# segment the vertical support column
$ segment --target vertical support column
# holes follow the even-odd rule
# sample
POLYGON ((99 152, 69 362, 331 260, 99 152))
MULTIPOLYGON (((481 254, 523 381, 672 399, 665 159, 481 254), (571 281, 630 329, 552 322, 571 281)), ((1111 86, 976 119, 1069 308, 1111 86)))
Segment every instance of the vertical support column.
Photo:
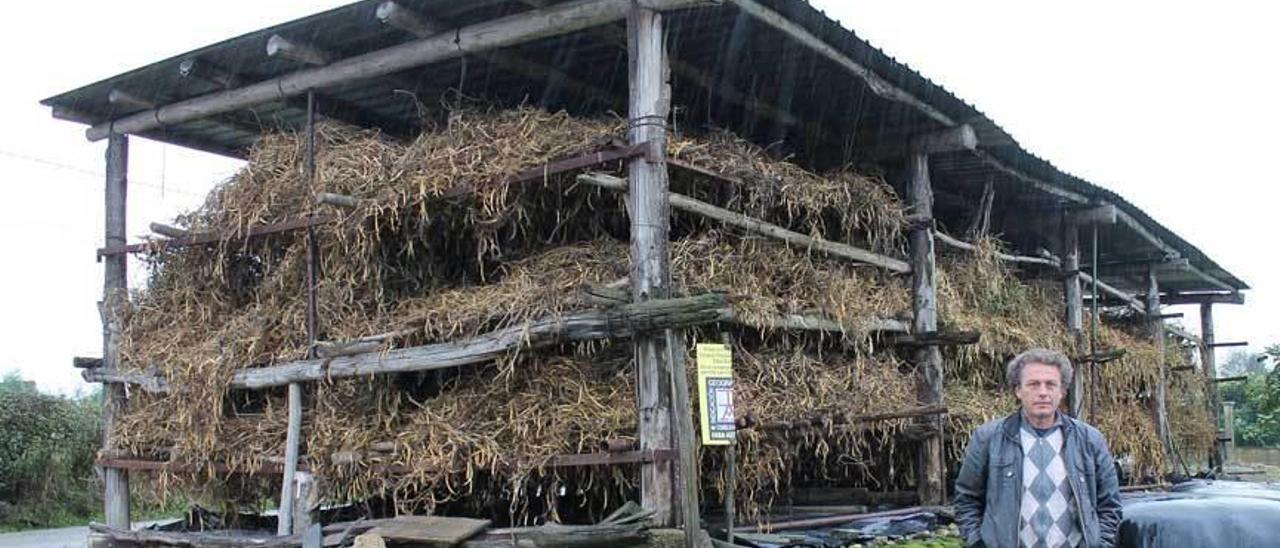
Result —
MULTIPOLYGON (((907 197, 912 217, 921 220, 910 229, 909 239, 912 270, 913 332, 918 334, 937 331, 937 313, 935 267, 935 245, 932 224, 933 199, 927 152, 913 152, 908 160, 909 177, 907 197)), ((944 460, 941 429, 943 425, 937 416, 924 419, 938 429, 936 434, 925 438, 922 449, 918 456, 917 477, 917 488, 921 504, 928 505, 942 504, 944 497, 944 460)), ((918 371, 917 386, 917 398, 922 405, 944 404, 941 351, 936 345, 918 347, 914 352, 914 361, 918 371)))
MULTIPOLYGON (((309 519, 297 521, 298 516, 309 517, 312 485, 310 475, 297 473, 300 450, 301 429, 303 414, 303 387, 295 381, 288 385, 288 418, 285 454, 277 532, 281 536, 304 532, 306 527, 310 527, 309 519), (305 490, 305 497, 300 498, 300 492, 305 490)), ((315 289, 316 283, 317 255, 314 231, 309 228, 306 237, 307 252, 306 259, 306 327, 309 343, 308 357, 314 357, 317 334, 317 311, 315 289)), ((304 175, 309 187, 314 178, 315 168, 315 94, 308 91, 306 120, 307 154, 304 165, 304 175)))
POLYGON ((1235 402, 1228 401, 1222 403, 1222 410, 1224 422, 1224 445, 1223 458, 1224 464, 1231 462, 1233 458, 1234 442, 1234 408, 1235 402))
POLYGON ((1148 283, 1146 303, 1147 315, 1153 340, 1158 353, 1158 380, 1155 387, 1151 404, 1151 411, 1155 420, 1158 434, 1166 451, 1166 455, 1172 455, 1167 419, 1166 397, 1167 389, 1167 366, 1164 354, 1165 348, 1165 335, 1163 319, 1160 317, 1161 309, 1157 276, 1157 264, 1149 264, 1147 273, 1148 283))
MULTIPOLYGON (((1063 221, 1063 268, 1065 275, 1063 281, 1065 301, 1065 321, 1074 343, 1073 352, 1077 355, 1088 354, 1083 328, 1083 305, 1080 269, 1079 227, 1073 215, 1065 214, 1063 221)), ((1084 379, 1088 373, 1085 367, 1092 368, 1094 363, 1082 361, 1076 365, 1070 387, 1069 398, 1070 412, 1072 416, 1079 418, 1084 411, 1085 393, 1084 379)))
MULTIPOLYGON (((628 162, 629 195, 631 199, 630 224, 631 285, 633 301, 638 302, 667 296, 670 284, 668 241, 669 214, 668 177, 665 158, 666 123, 669 110, 666 63, 661 13, 636 6, 628 16, 629 100, 629 137, 632 144, 648 142, 651 146, 647 154, 628 162)), ((684 352, 684 348, 674 349, 664 348, 670 339, 656 334, 636 335, 634 346, 637 380, 637 401, 641 450, 669 450, 672 446, 670 362, 671 350, 684 352)), ((673 524, 672 502, 675 484, 670 460, 641 465, 641 495, 643 508, 654 512, 654 521, 660 526, 673 524)))
MULTIPOLYGON (((105 243, 107 247, 124 245, 126 241, 128 139, 126 135, 112 133, 109 137, 106 154, 105 209, 105 243)), ((119 370, 121 332, 122 328, 120 314, 127 297, 127 254, 116 254, 104 257, 104 296, 100 309, 103 321, 104 337, 103 366, 109 370, 119 370)), ((103 469, 104 485, 105 520, 109 527, 126 530, 131 528, 130 513, 129 476, 126 470, 107 467, 103 469)), ((104 391, 103 426, 104 430, 103 447, 110 451, 112 444, 112 430, 116 416, 127 404, 124 384, 107 383, 104 391)))
POLYGON ((1215 439, 1214 450, 1210 457, 1210 467, 1218 470, 1225 461, 1225 455, 1221 443, 1217 438, 1221 438, 1219 423, 1220 396, 1217 384, 1214 380, 1217 376, 1216 365, 1216 357, 1214 344, 1216 340, 1213 318, 1213 305, 1210 301, 1200 304, 1201 334, 1202 341, 1201 356, 1203 373, 1207 378, 1207 396, 1210 415, 1215 432, 1215 439))

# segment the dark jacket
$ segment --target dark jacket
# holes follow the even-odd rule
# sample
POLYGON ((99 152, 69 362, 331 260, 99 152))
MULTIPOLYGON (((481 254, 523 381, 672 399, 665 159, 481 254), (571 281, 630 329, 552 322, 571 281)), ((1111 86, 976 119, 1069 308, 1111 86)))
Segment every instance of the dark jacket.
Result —
MULTIPOLYGON (((1017 548, 1023 482, 1022 477, 1023 455, 1019 438, 1022 419, 1021 411, 989 422, 977 429, 971 438, 956 483, 955 509, 958 525, 967 545, 994 548, 1017 548)), ((1097 429, 1083 422, 1064 416, 1062 423, 1064 443, 1063 456, 1080 521, 1085 547, 1115 547, 1121 517, 1121 509, 1117 473, 1106 441, 1097 429)))

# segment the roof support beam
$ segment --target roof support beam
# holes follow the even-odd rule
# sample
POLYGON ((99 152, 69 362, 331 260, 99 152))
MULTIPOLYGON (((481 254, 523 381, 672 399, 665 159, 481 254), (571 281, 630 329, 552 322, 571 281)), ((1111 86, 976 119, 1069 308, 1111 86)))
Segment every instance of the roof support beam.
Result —
MULTIPOLYGON (((620 97, 616 98, 606 90, 576 78, 555 67, 531 59, 521 55, 500 51, 480 52, 479 57, 501 69, 534 79, 548 79, 559 83, 583 98, 603 98, 608 103, 620 103, 620 97)), ((384 24, 396 28, 420 38, 428 38, 449 30, 449 26, 442 21, 432 21, 392 0, 388 0, 380 3, 375 11, 375 17, 384 24)))
POLYGON ((308 65, 317 66, 327 65, 336 57, 331 53, 311 45, 288 39, 278 34, 273 34, 269 39, 266 45, 266 52, 269 57, 277 57, 308 65))
POLYGON ((1166 304, 1173 305, 1200 304, 1200 305, 1211 304, 1231 304, 1242 305, 1246 302, 1244 295, 1236 292, 1230 293, 1185 293, 1167 294, 1162 296, 1162 302, 1166 304))
MULTIPOLYGON (((1089 197, 1045 182, 1025 174, 1018 170, 1008 166, 988 153, 979 149, 974 151, 976 155, 993 168, 1010 176, 1032 185, 1036 189, 1074 203, 1087 204, 1093 202, 1089 197)), ((1116 220, 1162 252, 1169 258, 1181 258, 1180 252, 1153 234, 1135 218, 1124 210, 1117 208, 1116 220)), ((1192 265, 1188 270, 1209 284, 1234 292, 1235 288, 1192 265)))
POLYGON ((780 32, 790 37, 839 65, 863 80, 872 92, 886 99, 909 105, 930 118, 945 126, 955 126, 957 122, 927 103, 881 77, 865 66, 856 62, 794 22, 754 0, 728 0, 744 12, 780 32))
MULTIPOLYGON (((384 116, 332 96, 316 93, 314 108, 320 117, 359 127, 375 125, 394 137, 407 138, 414 136, 416 129, 414 125, 401 119, 384 116)), ((243 85, 249 81, 244 76, 199 58, 192 58, 184 61, 178 66, 181 77, 200 80, 223 88, 235 85, 243 85)), ((291 97, 282 101, 286 106, 306 112, 308 107, 305 98, 291 97)), ((236 123, 234 127, 256 133, 262 132, 259 126, 236 123)), ((221 121, 228 116, 217 117, 221 121)))
MULTIPOLYGON (((306 69, 236 89, 212 93, 137 113, 91 127, 85 133, 90 141, 101 140, 112 134, 140 133, 167 125, 191 121, 264 103, 281 100, 326 87, 393 74, 408 69, 440 61, 514 45, 542 38, 566 34, 623 19, 634 4, 633 0, 578 0, 491 20, 426 38, 336 61, 326 66, 306 69)), ((675 10, 706 4, 708 0, 643 0, 645 6, 658 10, 675 10)))

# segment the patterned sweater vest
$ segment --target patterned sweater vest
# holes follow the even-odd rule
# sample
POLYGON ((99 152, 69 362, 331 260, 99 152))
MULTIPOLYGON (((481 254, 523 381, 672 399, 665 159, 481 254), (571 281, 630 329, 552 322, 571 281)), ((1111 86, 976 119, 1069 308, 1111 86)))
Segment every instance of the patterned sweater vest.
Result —
POLYGON ((1023 453, 1023 489, 1020 508, 1019 545, 1028 548, 1056 548, 1081 546, 1082 540, 1077 513, 1062 454, 1064 440, 1062 428, 1056 424, 1049 432, 1040 435, 1024 422, 1020 432, 1020 440, 1023 453))

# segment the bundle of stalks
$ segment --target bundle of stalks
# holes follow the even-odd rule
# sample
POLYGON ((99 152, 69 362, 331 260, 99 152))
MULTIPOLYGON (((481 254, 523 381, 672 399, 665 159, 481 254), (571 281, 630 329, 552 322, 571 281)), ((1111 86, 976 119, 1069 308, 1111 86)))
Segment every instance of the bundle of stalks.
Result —
POLYGON ((1050 280, 1020 279, 1010 267, 996 257, 1001 244, 991 237, 977 241, 977 252, 965 252, 946 255, 940 258, 938 273, 938 295, 942 323, 950 329, 979 331, 982 335, 979 344, 957 348, 948 354, 946 378, 960 380, 976 388, 1000 387, 1004 381, 1004 364, 1011 357, 1029 348, 1038 347, 1048 348, 1072 354, 1072 338, 1064 323, 1064 302, 1060 285, 1050 280))
POLYGON ((1197 367, 1174 371, 1174 367, 1192 365, 1197 349, 1193 346, 1178 344, 1170 340, 1166 345, 1166 363, 1169 369, 1169 377, 1167 397, 1168 420, 1174 447, 1192 473, 1208 467, 1208 457, 1216 448, 1217 427, 1211 414, 1209 401, 1211 384, 1197 367))
MULTIPOLYGON (((388 345, 404 346, 456 339, 582 308, 578 288, 615 282, 627 275, 626 221, 622 198, 605 190, 577 187, 571 175, 551 176, 525 185, 499 185, 502 177, 549 161, 598 148, 621 135, 621 124, 526 110, 457 113, 448 124, 405 146, 372 133, 321 125, 314 182, 303 177, 304 140, 292 134, 262 139, 244 170, 213 193, 203 207, 178 219, 184 229, 226 233, 320 213, 338 215, 337 221, 311 228, 319 258, 317 288, 321 340, 344 341, 375 333, 398 332, 388 345), (319 211, 313 197, 322 191, 357 197, 355 208, 319 211)), ((319 383, 307 388, 304 451, 334 501, 390 493, 400 503, 431 507, 445 501, 505 498, 522 505, 560 474, 536 471, 551 455, 594 451, 606 438, 634 436, 634 393, 625 350, 598 343, 510 357, 489 369, 319 383), (486 497, 475 485, 506 485, 486 497), (329 455, 356 453, 364 457, 333 462, 329 455)), ((306 233, 298 232, 153 253, 148 287, 134 295, 124 318, 124 368, 155 371, 169 381, 169 394, 139 394, 118 424, 113 451, 191 465, 249 471, 284 453, 283 392, 231 393, 227 382, 236 370, 298 359, 306 356, 306 233)), ((781 245, 710 229, 708 222, 680 217, 672 231, 683 236, 672 247, 673 277, 684 292, 728 291, 742 321, 762 327, 779 314, 811 314, 834 320, 859 337, 870 319, 903 313, 907 297, 901 280, 781 245)), ((678 136, 670 141, 671 155, 724 175, 727 181, 675 170, 671 184, 689 194, 821 237, 838 237, 892 252, 899 246, 902 209, 884 182, 846 172, 821 177, 768 157, 757 147, 719 135, 708 138, 678 136)), ((766 417, 785 417, 801 408, 786 394, 798 380, 770 379, 741 405, 766 417)), ((576 478, 616 494, 628 489, 633 479, 619 471, 592 470, 576 478)), ((788 358, 845 390, 856 375, 848 364, 819 375, 819 360, 788 358)), ((215 482, 211 474, 172 473, 164 485, 197 491, 215 482)), ((766 480, 745 475, 743 484, 764 485, 766 480)), ((824 394, 814 404, 840 401, 824 394)))
MULTIPOLYGON (((812 341, 796 341, 753 350, 741 345, 735 346, 735 406, 739 415, 765 421, 800 421, 818 419, 818 424, 786 430, 747 429, 739 432, 736 495, 738 515, 744 520, 762 520, 775 504, 788 501, 793 484, 827 485, 850 483, 887 488, 896 478, 878 476, 877 462, 893 458, 896 451, 895 434, 912 421, 903 419, 866 423, 849 422, 854 415, 904 409, 917 406, 913 382, 903 364, 889 355, 826 351, 812 341)), ((705 497, 719 501, 727 487, 720 451, 703 451, 705 497)))

